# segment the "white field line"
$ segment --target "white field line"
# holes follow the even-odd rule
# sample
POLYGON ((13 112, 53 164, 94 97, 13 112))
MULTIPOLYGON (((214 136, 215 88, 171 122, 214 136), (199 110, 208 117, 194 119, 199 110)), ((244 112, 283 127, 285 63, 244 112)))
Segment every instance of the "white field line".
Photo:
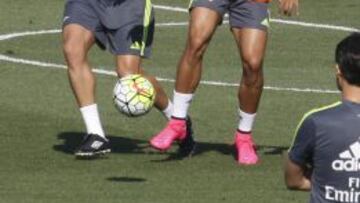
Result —
POLYGON ((341 31, 350 32, 360 32, 360 29, 359 29, 352 27, 338 26, 326 24, 322 24, 312 23, 297 21, 286 20, 278 19, 272 19, 269 21, 273 22, 283 24, 300 26, 305 27, 311 27, 325 29, 341 31))
POLYGON ((162 10, 173 11, 187 13, 188 11, 188 9, 180 7, 171 6, 161 5, 157 5, 153 4, 153 7, 156 9, 162 10))
MULTIPOLYGON (((289 20, 285 20, 273 18, 271 18, 270 21, 276 23, 283 24, 300 26, 305 27, 312 27, 317 28, 334 30, 350 32, 360 32, 360 29, 355 28, 351 27, 340 26, 325 24, 320 24, 308 22, 295 21, 289 20)), ((172 11, 179 12, 188 12, 188 9, 179 7, 175 7, 162 5, 154 5, 154 8, 162 10, 172 11)))
MULTIPOLYGON (((50 63, 32 60, 28 60, 19 58, 11 57, 4 55, 0 54, 0 61, 4 61, 16 63, 20 64, 31 65, 39 67, 45 67, 61 69, 67 69, 67 66, 60 64, 50 63)), ((303 89, 299 88, 290 88, 278 87, 266 86, 263 88, 267 90, 282 91, 300 92, 319 93, 323 93, 330 94, 339 93, 339 91, 326 89, 315 89, 307 88, 303 89)), ((216 81, 203 81, 199 82, 204 85, 216 86, 227 87, 236 87, 239 85, 236 83, 231 83, 216 81)), ((94 67, 93 72, 95 73, 104 75, 115 76, 117 75, 116 72, 102 69, 95 69, 94 67)), ((164 78, 158 77, 156 78, 160 81, 167 82, 174 82, 174 79, 164 78)))
POLYGON ((59 33, 61 31, 58 29, 51 29, 53 30, 48 30, 32 31, 21 32, 6 34, 0 35, 0 41, 8 40, 14 38, 28 36, 36 35, 49 34, 59 33))

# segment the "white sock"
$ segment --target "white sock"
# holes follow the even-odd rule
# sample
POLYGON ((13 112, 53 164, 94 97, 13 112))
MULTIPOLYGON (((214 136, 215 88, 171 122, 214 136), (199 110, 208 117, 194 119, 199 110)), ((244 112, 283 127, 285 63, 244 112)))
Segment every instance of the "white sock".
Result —
POLYGON ((171 101, 169 99, 168 104, 166 108, 162 110, 163 115, 164 115, 169 121, 171 117, 173 112, 173 105, 171 101))
POLYGON ((252 114, 251 114, 244 112, 239 108, 238 113, 239 111, 240 122, 239 120, 238 130, 245 132, 251 132, 252 130, 253 125, 255 120, 256 113, 252 114))
POLYGON ((186 118, 188 110, 189 107, 191 102, 194 95, 195 94, 189 94, 179 93, 175 91, 174 90, 173 102, 174 104, 172 116, 178 118, 186 118))
POLYGON ((93 104, 79 108, 82 115, 86 128, 88 134, 96 134, 100 136, 105 138, 105 134, 101 124, 97 106, 96 104, 93 104))

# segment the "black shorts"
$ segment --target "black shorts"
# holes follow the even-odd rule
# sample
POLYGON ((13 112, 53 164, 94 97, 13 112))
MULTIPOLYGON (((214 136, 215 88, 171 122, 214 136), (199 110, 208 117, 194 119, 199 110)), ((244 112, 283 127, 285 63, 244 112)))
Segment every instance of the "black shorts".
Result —
POLYGON ((149 57, 151 53, 151 47, 153 40, 155 22, 151 0, 67 0, 64 13, 63 27, 69 24, 78 24, 92 32, 95 36, 97 44, 104 49, 108 49, 113 55, 136 55, 144 57, 149 57))

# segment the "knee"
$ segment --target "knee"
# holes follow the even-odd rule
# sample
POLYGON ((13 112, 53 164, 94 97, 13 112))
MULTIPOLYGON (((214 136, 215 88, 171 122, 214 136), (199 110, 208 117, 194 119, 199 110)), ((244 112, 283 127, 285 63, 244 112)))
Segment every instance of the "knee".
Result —
POLYGON ((69 67, 69 69, 73 69, 78 67, 82 67, 86 62, 86 52, 82 45, 77 43, 73 43, 70 41, 64 41, 63 46, 63 51, 67 64, 69 67))
POLYGON ((116 61, 116 71, 119 78, 126 76, 130 74, 144 74, 144 70, 141 67, 141 60, 140 56, 132 55, 120 55, 122 56, 117 56, 116 61))
POLYGON ((63 42, 63 52, 66 58, 75 58, 80 55, 81 55, 81 51, 82 52, 80 47, 82 47, 75 43, 74 44, 71 40, 67 40, 63 42))
POLYGON ((187 50, 188 54, 193 58, 201 59, 203 56, 205 52, 207 45, 206 41, 200 37, 191 37, 191 38, 188 43, 187 50))
POLYGON ((254 57, 248 57, 244 59, 243 60, 243 64, 245 71, 252 73, 259 74, 262 70, 263 59, 262 58, 254 57))
POLYGON ((243 59, 243 71, 245 76, 250 75, 262 75, 262 68, 263 60, 261 58, 253 57, 250 57, 243 59))
POLYGON ((245 85, 250 86, 257 86, 262 87, 263 85, 263 71, 262 67, 263 61, 264 60, 253 57, 252 58, 247 60, 243 60, 243 78, 245 85))

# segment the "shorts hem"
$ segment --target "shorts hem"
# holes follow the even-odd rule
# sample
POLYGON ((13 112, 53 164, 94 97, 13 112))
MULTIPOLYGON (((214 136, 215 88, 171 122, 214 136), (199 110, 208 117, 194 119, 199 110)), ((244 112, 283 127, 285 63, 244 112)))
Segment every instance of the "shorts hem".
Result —
POLYGON ((215 7, 208 5, 193 5, 195 6, 191 6, 189 9, 189 13, 191 13, 191 11, 195 8, 206 8, 216 12, 221 16, 225 15, 226 12, 222 11, 223 10, 218 9, 215 7))
POLYGON ((64 22, 62 26, 62 30, 63 29, 68 25, 75 24, 80 26, 93 33, 94 34, 95 34, 95 30, 90 26, 78 21, 66 21, 68 22, 64 22))
POLYGON ((248 28, 251 29, 255 29, 267 32, 268 31, 268 27, 264 26, 247 25, 231 25, 230 23, 230 27, 231 29, 233 28, 244 29, 248 28))
POLYGON ((139 56, 141 58, 147 59, 151 57, 151 53, 146 53, 143 55, 142 56, 139 52, 135 51, 118 51, 110 50, 111 54, 116 55, 114 56, 129 55, 139 56))

